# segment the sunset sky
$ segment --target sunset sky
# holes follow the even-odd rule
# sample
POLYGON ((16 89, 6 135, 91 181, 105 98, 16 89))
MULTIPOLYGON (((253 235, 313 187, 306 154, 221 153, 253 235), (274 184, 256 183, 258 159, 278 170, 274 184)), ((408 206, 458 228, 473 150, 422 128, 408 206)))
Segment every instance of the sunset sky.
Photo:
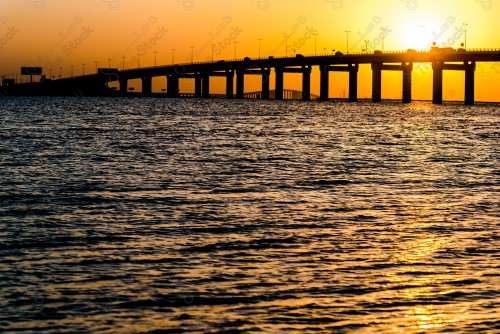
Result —
MULTIPOLYGON (((345 52, 347 47, 347 35, 345 31, 349 30, 349 48, 351 52, 361 52, 368 40, 368 52, 382 48, 381 28, 387 28, 384 50, 428 49, 433 41, 442 46, 460 47, 465 39, 463 23, 467 23, 467 49, 500 48, 500 1, 468 0, 319 0, 301 1, 279 0, 31 0, 0 0, 0 75, 19 73, 19 67, 29 65, 42 66, 48 76, 50 67, 54 77, 69 76, 72 67, 75 75, 81 75, 85 64, 85 73, 95 72, 96 62, 99 67, 122 67, 153 66, 156 56, 158 65, 190 62, 193 53, 194 61, 211 60, 213 51, 215 60, 249 57, 258 57, 260 48, 261 56, 283 56, 286 52, 285 36, 288 36, 288 53, 314 54, 321 53, 337 50, 345 52)), ((493 63, 479 63, 476 72, 476 100, 500 101, 500 66, 493 63)), ((413 95, 415 99, 431 99, 432 76, 429 65, 415 65, 413 95)), ((444 87, 444 98, 450 100, 463 100, 464 73, 460 72, 445 72, 444 87)), ((401 73, 383 73, 383 98, 400 98, 401 73)), ((347 73, 331 74, 330 97, 341 97, 347 88, 347 73)), ((362 65, 359 74, 359 97, 369 97, 371 93, 371 67, 362 65)), ((288 74, 285 79, 285 89, 300 89, 300 74, 288 74)), ((260 90, 259 79, 250 77, 246 82, 246 91, 260 90)), ((316 68, 312 76, 312 94, 319 94, 319 75, 316 68)), ((211 88, 212 93, 225 90, 217 77, 211 88)), ((188 91, 195 85, 188 80, 182 80, 181 89, 188 91)), ((163 89, 164 79, 158 78, 154 80, 154 90, 163 89)))

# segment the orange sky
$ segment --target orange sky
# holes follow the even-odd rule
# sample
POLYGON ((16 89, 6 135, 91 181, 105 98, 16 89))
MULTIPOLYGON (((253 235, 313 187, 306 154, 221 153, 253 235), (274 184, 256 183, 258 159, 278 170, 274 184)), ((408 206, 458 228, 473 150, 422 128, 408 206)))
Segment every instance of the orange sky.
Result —
MULTIPOLYGON (((300 53, 311 54, 318 53, 334 50, 345 52, 347 45, 346 30, 350 30, 349 41, 350 52, 361 52, 367 39, 369 51, 382 48, 381 28, 387 28, 384 49, 388 50, 425 49, 435 40, 439 45, 457 47, 465 40, 462 23, 467 22, 467 48, 500 48, 500 2, 493 0, 315 0, 305 1, 270 0, 0 0, 0 74, 17 73, 20 66, 29 65, 43 66, 47 76, 51 67, 53 76, 59 76, 61 66, 63 76, 69 76, 72 65, 75 76, 82 73, 84 63, 87 74, 95 71, 95 60, 102 67, 108 66, 109 58, 113 67, 137 67, 139 60, 141 66, 153 66, 156 52, 157 65, 171 64, 173 55, 175 63, 191 61, 192 49, 195 61, 212 60, 212 43, 215 60, 235 58, 235 46, 237 58, 258 56, 260 39, 262 56, 280 56, 286 53, 285 35, 288 35, 288 54, 300 53)), ((483 63, 478 65, 476 73, 476 100, 500 101, 500 64, 483 63)), ((429 66, 415 66, 413 98, 430 99, 432 81, 429 66)), ((445 72, 444 99, 463 100, 463 72, 445 72)), ((383 98, 400 98, 401 73, 383 73, 383 98)), ((341 97, 347 89, 347 74, 336 73, 331 75, 330 97, 341 97)), ((359 76, 359 97, 371 96, 371 72, 369 66, 361 66, 359 76)), ((300 90, 300 74, 287 74, 284 88, 300 90)), ((249 77, 246 81, 246 91, 260 89, 258 77, 249 77)), ((312 76, 312 92, 318 94, 319 75, 315 69, 312 76)), ((223 92, 222 78, 215 78, 211 93, 223 92)), ((154 90, 160 90, 164 84, 164 79, 159 78, 154 81, 154 90)), ((180 89, 191 90, 194 84, 184 79, 180 89)))

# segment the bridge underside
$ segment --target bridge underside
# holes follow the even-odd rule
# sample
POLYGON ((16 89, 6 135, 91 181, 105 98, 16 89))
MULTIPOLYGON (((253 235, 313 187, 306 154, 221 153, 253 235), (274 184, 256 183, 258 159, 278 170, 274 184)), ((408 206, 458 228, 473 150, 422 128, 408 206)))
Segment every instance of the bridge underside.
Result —
POLYGON ((295 57, 249 59, 200 63, 132 69, 121 71, 117 69, 100 69, 96 74, 55 80, 41 80, 36 87, 25 84, 9 84, 2 87, 3 91, 17 95, 26 94, 64 95, 73 94, 90 95, 114 95, 141 94, 145 96, 157 95, 153 90, 153 78, 160 77, 166 78, 166 84, 162 94, 171 98, 190 96, 205 98, 214 97, 210 92, 210 77, 221 77, 225 78, 225 93, 216 95, 226 98, 253 98, 282 100, 288 98, 285 88, 285 73, 296 73, 302 76, 301 100, 311 100, 311 73, 313 68, 319 68, 320 79, 319 86, 319 100, 330 100, 329 73, 337 71, 347 72, 349 77, 348 92, 348 100, 355 103, 358 99, 358 73, 360 64, 370 64, 372 73, 372 102, 382 101, 382 71, 402 71, 401 91, 403 104, 412 101, 413 63, 432 63, 433 78, 432 97, 433 103, 439 104, 443 102, 443 70, 461 71, 465 72, 465 104, 474 104, 475 68, 478 61, 500 63, 500 51, 473 51, 441 49, 437 48, 438 52, 415 52, 361 54, 313 56, 307 57, 299 55, 295 57), (247 75, 261 76, 261 91, 257 96, 245 92, 245 79, 247 75), (180 91, 180 79, 194 79, 194 90, 193 94, 180 91), (129 86, 129 80, 140 80, 141 93, 135 92, 129 86), (110 87, 109 82, 119 82, 119 91, 113 92, 110 87), (274 94, 271 94, 271 81, 274 81, 274 94))

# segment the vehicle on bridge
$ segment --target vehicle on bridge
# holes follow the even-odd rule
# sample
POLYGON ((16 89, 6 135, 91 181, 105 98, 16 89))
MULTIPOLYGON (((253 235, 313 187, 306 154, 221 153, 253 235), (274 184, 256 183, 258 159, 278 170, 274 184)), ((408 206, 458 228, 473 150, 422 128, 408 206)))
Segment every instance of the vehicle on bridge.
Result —
POLYGON ((432 46, 430 51, 431 55, 433 54, 437 54, 442 55, 456 53, 456 50, 451 47, 447 47, 439 48, 441 47, 432 46))

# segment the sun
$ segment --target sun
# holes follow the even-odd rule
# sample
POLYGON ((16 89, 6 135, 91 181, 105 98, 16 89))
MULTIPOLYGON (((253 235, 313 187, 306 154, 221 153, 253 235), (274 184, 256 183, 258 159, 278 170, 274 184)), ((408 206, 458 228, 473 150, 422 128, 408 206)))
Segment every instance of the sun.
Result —
POLYGON ((399 33, 400 43, 405 49, 425 50, 429 50, 432 45, 432 43, 436 41, 436 31, 439 31, 440 23, 439 25, 440 20, 430 15, 418 15, 420 16, 406 17, 403 19, 399 20, 399 25, 400 29, 399 33))
POLYGON ((410 48, 417 50, 429 50, 432 44, 433 40, 433 36, 431 32, 431 28, 426 25, 420 25, 409 29, 408 37, 409 39, 408 44, 410 48))

